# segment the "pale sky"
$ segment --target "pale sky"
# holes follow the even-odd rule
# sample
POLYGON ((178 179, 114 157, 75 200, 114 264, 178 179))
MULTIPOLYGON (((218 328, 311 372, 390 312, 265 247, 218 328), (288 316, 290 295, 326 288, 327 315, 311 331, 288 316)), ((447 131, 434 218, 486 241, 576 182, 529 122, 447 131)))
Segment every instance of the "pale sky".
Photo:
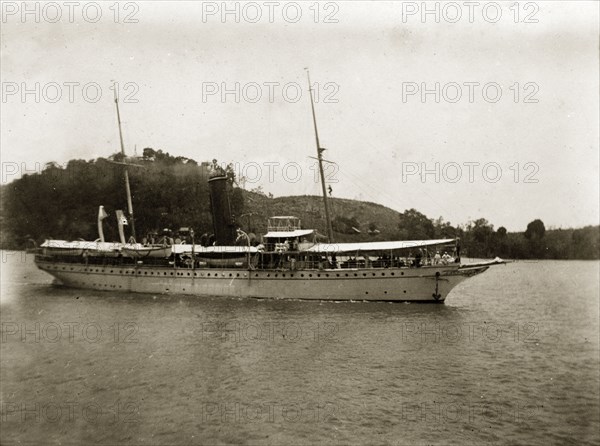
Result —
POLYGON ((456 225, 481 217, 512 231, 524 230, 528 222, 540 217, 548 227, 577 227, 599 223, 599 5, 595 2, 504 2, 496 22, 495 2, 483 2, 471 12, 463 3, 427 2, 428 9, 440 8, 439 24, 434 14, 421 15, 422 2, 281 2, 228 3, 233 13, 223 16, 220 2, 122 2, 117 17, 111 3, 78 4, 71 12, 65 3, 28 5, 32 12, 22 16, 22 2, 2 2, 1 59, 2 97, 0 123, 3 184, 50 161, 65 163, 70 159, 105 157, 120 149, 110 80, 121 84, 121 110, 126 148, 129 154, 148 146, 201 161, 215 158, 225 162, 240 162, 240 170, 252 179, 261 165, 261 179, 246 183, 247 190, 261 185, 276 196, 321 193, 314 174, 315 142, 304 68, 310 66, 312 83, 318 83, 317 121, 325 158, 338 164, 331 172, 333 196, 373 201, 400 211, 413 207, 433 218, 441 216, 456 225), (240 94, 238 103, 233 93, 220 97, 222 87, 234 91, 238 82, 240 94), (439 82, 439 103, 433 92, 421 98, 422 86, 433 91, 439 82), (96 95, 93 82, 102 88, 96 103, 96 95), (423 177, 418 174, 424 168, 431 172, 423 177), (269 163, 275 170, 269 179, 269 163))

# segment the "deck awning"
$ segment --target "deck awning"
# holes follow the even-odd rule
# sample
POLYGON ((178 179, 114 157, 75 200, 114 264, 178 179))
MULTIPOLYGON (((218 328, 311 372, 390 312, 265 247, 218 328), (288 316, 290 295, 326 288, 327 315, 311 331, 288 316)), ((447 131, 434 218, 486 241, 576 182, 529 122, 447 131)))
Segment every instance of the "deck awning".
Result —
MULTIPOLYGON (((205 247, 201 245, 194 245, 194 253, 198 255, 205 254, 221 253, 224 254, 239 254, 244 255, 248 253, 254 253, 258 252, 257 247, 239 246, 211 246, 205 247)), ((172 246, 172 252, 176 254, 182 254, 186 253, 191 254, 192 250, 192 244, 176 244, 172 246)))
POLYGON ((124 246, 133 247, 140 247, 143 245, 139 244, 134 245, 132 244, 124 245, 120 243, 114 242, 86 241, 80 240, 71 241, 50 239, 45 241, 39 246, 43 248, 73 250, 87 250, 107 252, 118 251, 124 246))
POLYGON ((264 235, 264 238, 293 238, 306 236, 314 233, 314 230, 310 229, 299 229, 301 230, 287 231, 271 231, 264 235))
POLYGON ((454 243, 455 239, 438 239, 434 240, 421 240, 399 241, 366 242, 348 243, 319 243, 308 249, 309 252, 332 253, 350 253, 359 252, 382 251, 390 251, 406 249, 412 249, 445 244, 454 243))

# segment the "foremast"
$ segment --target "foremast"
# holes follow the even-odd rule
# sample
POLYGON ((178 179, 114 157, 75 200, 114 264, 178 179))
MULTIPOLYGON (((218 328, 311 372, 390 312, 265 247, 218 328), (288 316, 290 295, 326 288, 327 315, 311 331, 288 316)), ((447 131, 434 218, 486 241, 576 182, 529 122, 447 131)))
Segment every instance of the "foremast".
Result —
POLYGON ((120 141, 121 153, 123 156, 124 170, 124 174, 128 209, 129 219, 131 227, 132 236, 135 241, 136 237, 135 228, 131 193, 130 184, 127 166, 125 162, 125 152, 119 108, 117 90, 116 84, 113 85, 114 95, 114 99, 116 106, 118 124, 120 141))

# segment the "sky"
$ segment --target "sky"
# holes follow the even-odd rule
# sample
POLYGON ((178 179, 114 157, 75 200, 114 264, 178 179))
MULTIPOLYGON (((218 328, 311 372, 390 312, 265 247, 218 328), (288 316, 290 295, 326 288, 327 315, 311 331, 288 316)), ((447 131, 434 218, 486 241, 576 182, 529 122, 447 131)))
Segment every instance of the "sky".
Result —
POLYGON ((458 2, 150 2, 105 2, 2 3, 0 145, 3 184, 42 169, 45 163, 105 157, 120 150, 112 83, 118 82, 125 146, 130 156, 148 146, 199 161, 233 162, 247 189, 259 187, 275 196, 321 194, 314 159, 316 148, 305 67, 310 69, 319 135, 326 160, 326 176, 334 197, 359 199, 379 203, 400 211, 415 208, 430 217, 461 224, 481 217, 510 231, 523 231, 531 220, 540 218, 547 227, 578 227, 599 223, 599 6, 597 2, 487 2, 472 7, 458 2))

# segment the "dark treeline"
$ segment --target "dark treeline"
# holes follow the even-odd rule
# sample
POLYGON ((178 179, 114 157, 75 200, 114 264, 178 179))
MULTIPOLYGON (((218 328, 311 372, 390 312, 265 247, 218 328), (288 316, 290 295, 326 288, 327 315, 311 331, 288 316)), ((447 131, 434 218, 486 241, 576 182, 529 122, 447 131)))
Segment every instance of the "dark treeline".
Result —
POLYGON ((455 227, 441 218, 433 221, 414 209, 400 213, 399 238, 406 239, 450 238, 460 237, 463 248, 463 253, 471 257, 486 258, 498 256, 505 258, 522 259, 600 259, 600 226, 590 226, 578 229, 560 229, 546 230, 544 223, 539 218, 529 223, 523 232, 510 233, 502 226, 496 230, 486 219, 481 218, 462 226, 455 227))
MULTIPOLYGON (((128 214, 123 172, 122 155, 88 161, 71 159, 65 167, 49 162, 41 173, 24 176, 1 188, 2 249, 22 249, 30 238, 39 243, 47 238, 95 240, 98 236, 97 227, 98 206, 103 204, 109 215, 103 223, 106 241, 118 241, 115 211, 119 209, 128 214)), ((546 229, 541 219, 534 220, 521 232, 510 233, 503 227, 496 228, 483 218, 455 227, 441 218, 431 219, 414 209, 399 213, 375 204, 352 200, 334 199, 334 228, 337 241, 405 240, 460 237, 464 255, 472 257, 488 258, 497 256, 516 259, 600 259, 600 226, 575 229, 546 229)), ((126 160, 130 164, 129 171, 133 199, 136 231, 139 240, 149 232, 191 227, 199 234, 213 232, 207 180, 211 170, 220 169, 229 176, 233 185, 236 179, 232 169, 212 163, 200 163, 184 157, 175 157, 161 151, 146 148, 142 157, 126 160)), ((263 229, 262 221, 272 213, 295 214, 312 227, 322 230, 321 197, 284 197, 274 199, 258 192, 245 192, 240 188, 232 187, 231 208, 240 225, 248 230, 263 229), (246 226, 253 221, 259 223, 256 228, 246 226)))
MULTIPOLYGON (((102 204, 109 215, 103 222, 106 241, 119 240, 115 210, 121 209, 127 214, 127 202, 124 183, 124 166, 114 162, 123 162, 123 157, 119 154, 104 158, 89 161, 72 159, 65 167, 49 162, 40 174, 26 175, 4 187, 2 195, 2 248, 22 248, 30 238, 39 243, 47 238, 74 240, 79 239, 94 240, 98 237, 97 222, 98 207, 102 204)), ((166 228, 176 230, 181 227, 192 226, 197 233, 213 232, 207 181, 210 167, 208 163, 199 164, 191 159, 172 156, 159 150, 144 149, 144 157, 127 160, 132 165, 128 168, 133 199, 136 232, 139 240, 148 233, 166 228)), ((240 190, 234 190, 232 205, 241 213, 244 208, 240 190)))

